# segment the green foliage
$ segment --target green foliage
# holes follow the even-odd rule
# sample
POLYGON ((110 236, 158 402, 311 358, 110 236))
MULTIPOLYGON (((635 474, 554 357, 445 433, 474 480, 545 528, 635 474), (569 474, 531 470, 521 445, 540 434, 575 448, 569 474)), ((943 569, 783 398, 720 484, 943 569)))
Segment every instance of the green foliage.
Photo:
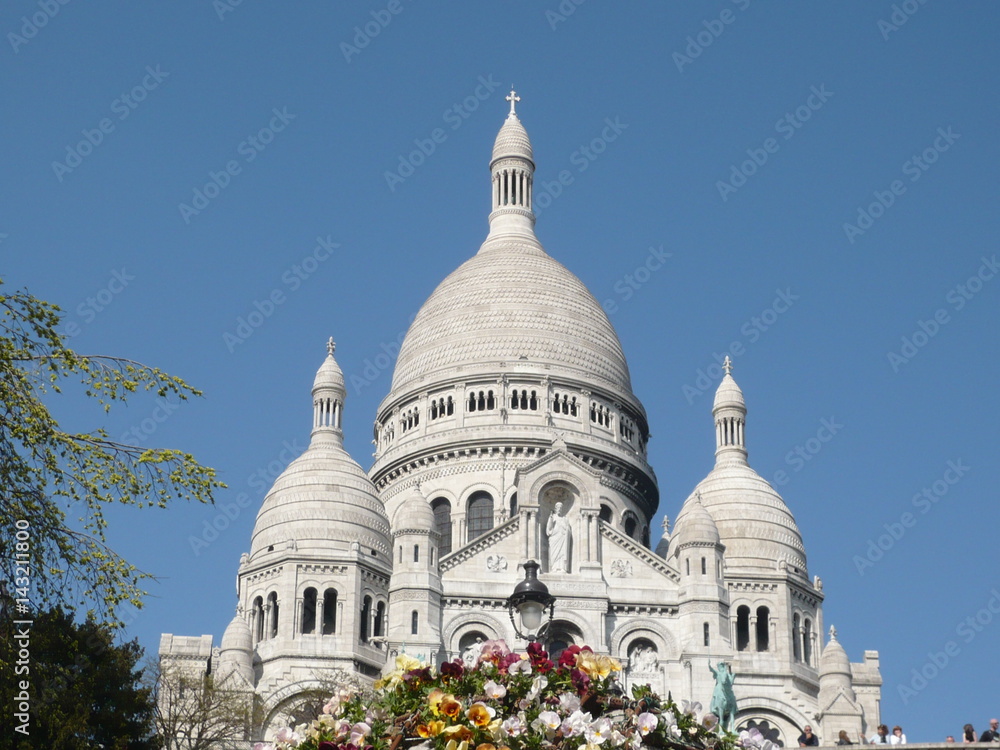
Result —
POLYGON ((61 609, 35 614, 32 626, 14 626, 12 618, 5 616, 0 623, 0 671, 6 676, 0 683, 0 701, 8 712, 0 738, 0 750, 27 750, 46 747, 64 750, 87 750, 101 746, 107 750, 154 750, 152 690, 144 686, 139 665, 144 653, 137 641, 116 646, 113 628, 90 619, 79 625, 61 609), (31 715, 28 735, 14 731, 12 724, 24 726, 11 715, 19 691, 26 686, 30 697, 31 715), (24 646, 30 653, 30 659, 19 662, 19 651, 24 646), (14 633, 27 631, 28 639, 14 640, 14 633))
POLYGON ((112 624, 119 624, 118 607, 126 602, 140 607, 145 575, 106 544, 104 508, 110 503, 163 507, 177 498, 211 503, 214 489, 225 486, 216 480, 214 470, 199 464, 192 455, 175 449, 151 449, 111 440, 103 429, 84 432, 64 431, 46 404, 62 392, 68 380, 77 381, 83 395, 98 402, 105 412, 142 390, 181 399, 202 394, 179 378, 143 364, 116 356, 79 354, 69 347, 58 329, 62 316, 59 308, 22 291, 0 296, 0 529, 0 558, 4 577, 15 586, 11 593, 43 610, 58 605, 73 611, 82 604, 112 624), (31 540, 19 571, 15 569, 16 523, 28 531, 31 540))

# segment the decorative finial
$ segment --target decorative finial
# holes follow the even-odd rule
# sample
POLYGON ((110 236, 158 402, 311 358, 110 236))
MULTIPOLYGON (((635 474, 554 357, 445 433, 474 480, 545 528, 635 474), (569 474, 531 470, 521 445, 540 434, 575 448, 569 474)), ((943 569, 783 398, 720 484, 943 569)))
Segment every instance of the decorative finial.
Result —
POLYGON ((727 355, 724 360, 722 367, 727 375, 731 374, 732 368, 733 370, 733 365, 731 360, 729 356, 727 355))
POLYGON ((832 624, 829 629, 829 636, 831 641, 836 641, 836 629, 832 624))
POLYGON ((669 517, 665 515, 662 520, 662 527, 664 534, 668 534, 670 527, 670 521, 669 517))
POLYGON ((516 116, 515 110, 515 106, 516 102, 520 101, 520 97, 517 95, 512 85, 511 93, 505 99, 510 102, 510 109, 509 116, 516 116))
POLYGON ((327 347, 328 355, 332 356, 335 351, 335 343, 333 337, 330 337, 327 343, 327 347))

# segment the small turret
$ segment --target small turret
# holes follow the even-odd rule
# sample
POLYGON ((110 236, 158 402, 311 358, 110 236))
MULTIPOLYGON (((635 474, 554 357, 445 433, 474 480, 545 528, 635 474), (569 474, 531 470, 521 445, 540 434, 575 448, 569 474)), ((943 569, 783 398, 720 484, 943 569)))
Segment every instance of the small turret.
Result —
POLYGON ((728 462, 747 463, 747 452, 745 440, 746 406, 743 393, 731 375, 732 363, 727 355, 723 364, 725 374, 716 392, 713 409, 716 431, 716 465, 728 462))
POLYGON ((515 103, 521 99, 512 88, 507 98, 511 105, 510 111, 495 140, 490 167, 492 178, 492 209, 489 217, 491 234, 504 233, 532 233, 535 220, 532 205, 534 164, 532 147, 527 132, 515 113, 515 103))

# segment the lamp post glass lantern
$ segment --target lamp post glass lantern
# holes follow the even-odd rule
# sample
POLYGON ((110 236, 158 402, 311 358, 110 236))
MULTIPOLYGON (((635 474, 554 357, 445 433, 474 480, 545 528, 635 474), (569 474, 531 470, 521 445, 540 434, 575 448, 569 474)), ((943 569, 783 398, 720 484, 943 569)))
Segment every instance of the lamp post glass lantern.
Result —
POLYGON ((548 624, 552 619, 554 608, 555 597, 550 594, 545 584, 538 579, 539 564, 533 560, 528 560, 524 565, 525 577, 515 587, 506 604, 511 622, 517 637, 533 642, 538 640, 538 635, 543 625, 542 620, 546 610, 548 610, 548 624), (515 612, 519 615, 521 629, 518 628, 515 612))

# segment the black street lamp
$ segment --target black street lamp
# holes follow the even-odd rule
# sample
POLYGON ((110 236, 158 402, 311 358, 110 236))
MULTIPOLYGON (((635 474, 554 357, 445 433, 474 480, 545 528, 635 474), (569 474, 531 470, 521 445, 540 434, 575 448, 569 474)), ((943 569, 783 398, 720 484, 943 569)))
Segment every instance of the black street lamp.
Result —
POLYGON ((537 578, 539 564, 532 559, 524 563, 525 578, 516 585, 513 592, 505 602, 515 634, 520 638, 533 642, 538 640, 537 633, 542 629, 542 618, 546 608, 548 612, 548 620, 545 624, 551 623, 554 610, 555 597, 550 594, 546 586, 537 578), (521 626, 526 633, 521 632, 515 619, 515 610, 518 614, 521 626))

